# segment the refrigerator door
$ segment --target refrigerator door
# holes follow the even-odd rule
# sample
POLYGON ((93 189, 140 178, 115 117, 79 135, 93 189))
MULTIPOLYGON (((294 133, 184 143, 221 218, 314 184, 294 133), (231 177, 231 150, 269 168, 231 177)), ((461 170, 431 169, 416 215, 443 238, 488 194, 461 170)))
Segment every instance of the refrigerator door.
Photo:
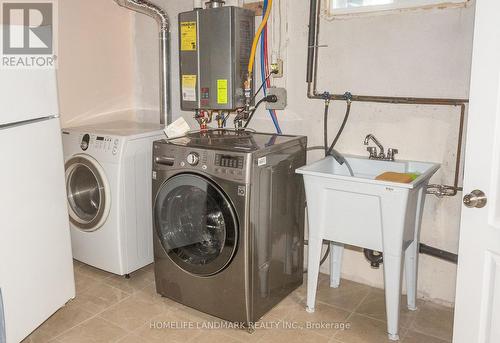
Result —
POLYGON ((68 215, 66 200, 64 165, 59 119, 55 118, 24 125, 0 129, 0 153, 1 159, 0 182, 0 286, 3 295, 7 343, 15 343, 21 341, 75 295, 74 277, 68 215))
POLYGON ((34 69, 0 69, 0 127, 8 125, 40 118, 57 115, 59 114, 56 75, 56 70, 34 69))

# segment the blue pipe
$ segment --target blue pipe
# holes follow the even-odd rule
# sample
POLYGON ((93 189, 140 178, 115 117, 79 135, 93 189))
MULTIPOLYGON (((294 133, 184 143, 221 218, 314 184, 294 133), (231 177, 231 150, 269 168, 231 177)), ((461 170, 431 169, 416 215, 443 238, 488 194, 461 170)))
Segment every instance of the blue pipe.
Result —
MULTIPOLYGON (((265 55, 264 38, 264 34, 262 34, 260 38, 261 51, 261 74, 262 82, 264 82, 263 90, 264 97, 265 96, 267 95, 267 86, 265 82, 266 77, 265 70, 265 55)), ((273 110, 268 110, 269 114, 270 115, 276 130, 278 134, 282 134, 282 130, 281 130, 276 114, 277 113, 273 110)), ((263 17, 265 13, 268 5, 268 0, 264 0, 263 11, 263 17)))

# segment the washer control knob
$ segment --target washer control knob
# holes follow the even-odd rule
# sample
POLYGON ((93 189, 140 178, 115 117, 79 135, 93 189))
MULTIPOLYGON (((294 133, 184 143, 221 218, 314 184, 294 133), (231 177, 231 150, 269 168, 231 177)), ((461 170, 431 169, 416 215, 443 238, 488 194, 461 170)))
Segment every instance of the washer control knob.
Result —
POLYGON ((89 134, 85 134, 84 136, 83 134, 82 140, 80 144, 80 148, 84 151, 86 151, 89 147, 91 138, 89 134))
POLYGON ((194 152, 191 152, 187 157, 187 161, 191 166, 195 166, 198 165, 200 159, 198 154, 194 152))

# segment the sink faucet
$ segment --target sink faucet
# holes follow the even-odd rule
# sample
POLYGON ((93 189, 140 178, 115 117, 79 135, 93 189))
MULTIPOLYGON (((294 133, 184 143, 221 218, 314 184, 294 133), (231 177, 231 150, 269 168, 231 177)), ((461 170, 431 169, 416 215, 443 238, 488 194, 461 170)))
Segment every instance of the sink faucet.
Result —
POLYGON ((368 134, 365 139, 364 141, 364 145, 368 146, 371 139, 380 149, 380 153, 378 156, 376 152, 377 151, 376 148, 372 147, 367 148, 367 149, 370 153, 370 157, 372 157, 372 153, 374 158, 377 157, 385 157, 384 147, 382 145, 376 138, 373 134, 368 134))
POLYGON ((385 150, 383 146, 376 138, 373 134, 368 134, 365 139, 364 141, 364 145, 368 146, 371 140, 372 141, 373 141, 380 151, 381 152, 377 153, 377 148, 375 147, 367 147, 367 150, 370 154, 369 158, 372 159, 380 160, 393 161, 395 160, 395 156, 398 152, 398 149, 394 149, 392 148, 388 149, 387 155, 385 154, 385 150))

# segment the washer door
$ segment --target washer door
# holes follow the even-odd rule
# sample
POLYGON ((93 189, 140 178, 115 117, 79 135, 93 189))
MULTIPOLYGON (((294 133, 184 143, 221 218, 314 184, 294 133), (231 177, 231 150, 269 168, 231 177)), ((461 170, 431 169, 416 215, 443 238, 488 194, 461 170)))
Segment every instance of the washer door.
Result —
POLYGON ((109 213, 110 205, 110 198, 109 185, 103 169, 96 160, 87 155, 76 155, 66 163, 66 183, 70 220, 72 224, 83 231, 89 232, 98 230, 105 222, 109 213))
POLYGON ((157 194, 154 211, 156 231, 159 239, 169 258, 182 269, 187 272, 200 276, 208 276, 216 274, 225 268, 230 262, 237 248, 238 224, 234 209, 227 196, 212 182, 205 178, 191 174, 181 174, 173 177, 164 183, 157 194))

